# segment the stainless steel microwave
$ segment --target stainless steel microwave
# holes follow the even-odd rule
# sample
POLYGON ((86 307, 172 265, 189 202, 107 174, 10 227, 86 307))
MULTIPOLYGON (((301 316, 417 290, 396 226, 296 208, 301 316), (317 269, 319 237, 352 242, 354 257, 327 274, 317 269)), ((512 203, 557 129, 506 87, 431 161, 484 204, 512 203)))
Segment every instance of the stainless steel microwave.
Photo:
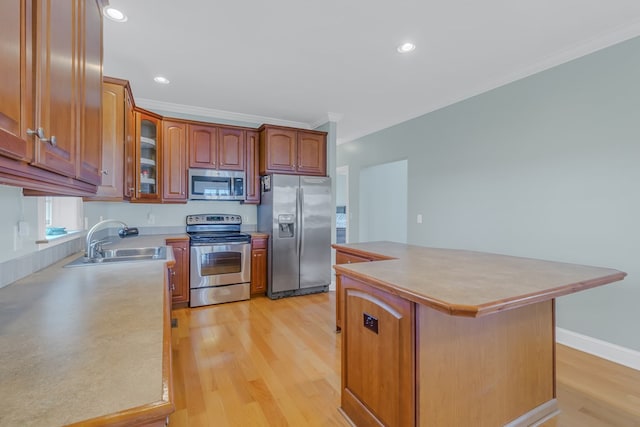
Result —
POLYGON ((189 169, 189 199, 194 200, 245 200, 245 173, 238 171, 222 171, 203 169, 189 169))

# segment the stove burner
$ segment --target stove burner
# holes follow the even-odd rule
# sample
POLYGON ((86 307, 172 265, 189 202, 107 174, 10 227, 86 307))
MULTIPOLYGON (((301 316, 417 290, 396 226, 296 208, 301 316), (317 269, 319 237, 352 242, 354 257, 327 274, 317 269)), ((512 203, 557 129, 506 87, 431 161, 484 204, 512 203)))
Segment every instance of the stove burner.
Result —
POLYGON ((188 215, 186 218, 186 230, 190 237, 191 241, 191 245, 203 245, 215 243, 217 244, 232 243, 250 243, 250 235, 240 232, 242 222, 240 215, 218 214, 199 214, 197 215, 188 215))

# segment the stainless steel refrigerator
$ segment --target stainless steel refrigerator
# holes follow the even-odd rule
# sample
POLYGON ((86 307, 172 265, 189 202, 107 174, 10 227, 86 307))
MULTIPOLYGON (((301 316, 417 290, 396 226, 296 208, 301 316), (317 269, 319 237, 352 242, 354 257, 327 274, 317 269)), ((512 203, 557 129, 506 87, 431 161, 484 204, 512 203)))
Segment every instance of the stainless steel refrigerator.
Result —
POLYGON ((330 178, 322 177, 287 175, 274 175, 262 176, 261 187, 261 203, 258 207, 258 231, 269 234, 268 259, 268 280, 267 295, 272 299, 290 296, 328 291, 331 278, 331 219, 332 211, 330 178))

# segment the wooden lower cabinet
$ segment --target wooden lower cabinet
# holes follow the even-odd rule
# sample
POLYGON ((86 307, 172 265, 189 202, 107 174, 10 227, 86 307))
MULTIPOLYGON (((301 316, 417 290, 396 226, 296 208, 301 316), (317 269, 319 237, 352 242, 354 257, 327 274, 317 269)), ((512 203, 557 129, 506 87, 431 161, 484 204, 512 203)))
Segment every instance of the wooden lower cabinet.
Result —
POLYGON ((347 308, 342 327, 342 381, 341 408, 356 426, 374 426, 378 425, 410 427, 415 425, 415 313, 415 304, 399 297, 379 290, 346 276, 342 276, 342 295, 347 308))
POLYGON ((171 289, 172 293, 172 304, 174 307, 178 306, 183 307, 187 306, 189 301, 189 265, 190 261, 189 242, 188 237, 168 238, 165 244, 172 247, 175 260, 175 264, 173 268, 173 273, 171 289))
POLYGON ((492 427, 498 426, 521 427, 533 425, 552 425, 558 412, 554 382, 555 363, 554 358, 554 301, 550 300, 474 318, 451 315, 384 291, 357 278, 341 275, 343 306, 342 335, 342 369, 341 410, 355 425, 401 427, 409 426, 434 427, 465 426, 492 427))
POLYGON ((251 278, 250 291, 251 295, 264 294, 267 289, 267 252, 268 236, 261 237, 253 236, 251 242, 252 246, 251 251, 251 278))
MULTIPOLYGON (((336 251, 336 264, 346 264, 375 261, 373 260, 387 259, 373 256, 366 256, 358 255, 341 251, 336 251)), ((341 281, 341 276, 337 274, 336 279, 336 331, 340 331, 342 326, 342 312, 341 281)))
POLYGON ((453 316, 422 305, 417 306, 417 381, 420 389, 417 415, 420 426, 463 426, 472 425, 480 427, 504 426, 517 427, 534 425, 557 414, 554 380, 555 365, 554 358, 554 302, 551 300, 476 318, 453 316))

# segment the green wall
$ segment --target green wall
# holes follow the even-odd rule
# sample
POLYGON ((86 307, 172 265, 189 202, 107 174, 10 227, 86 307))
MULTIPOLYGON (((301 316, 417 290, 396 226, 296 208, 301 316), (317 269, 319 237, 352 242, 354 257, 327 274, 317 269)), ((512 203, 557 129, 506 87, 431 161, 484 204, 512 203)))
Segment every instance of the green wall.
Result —
POLYGON ((408 158, 408 243, 438 247, 460 248, 617 268, 630 274, 624 281, 558 299, 558 326, 586 335, 640 351, 640 335, 636 330, 640 322, 640 123, 640 38, 636 38, 337 147, 337 166, 349 165, 350 205, 353 215, 350 232, 351 241, 358 242, 358 180, 360 168, 408 158), (423 224, 416 224, 416 214, 423 214, 423 224))

